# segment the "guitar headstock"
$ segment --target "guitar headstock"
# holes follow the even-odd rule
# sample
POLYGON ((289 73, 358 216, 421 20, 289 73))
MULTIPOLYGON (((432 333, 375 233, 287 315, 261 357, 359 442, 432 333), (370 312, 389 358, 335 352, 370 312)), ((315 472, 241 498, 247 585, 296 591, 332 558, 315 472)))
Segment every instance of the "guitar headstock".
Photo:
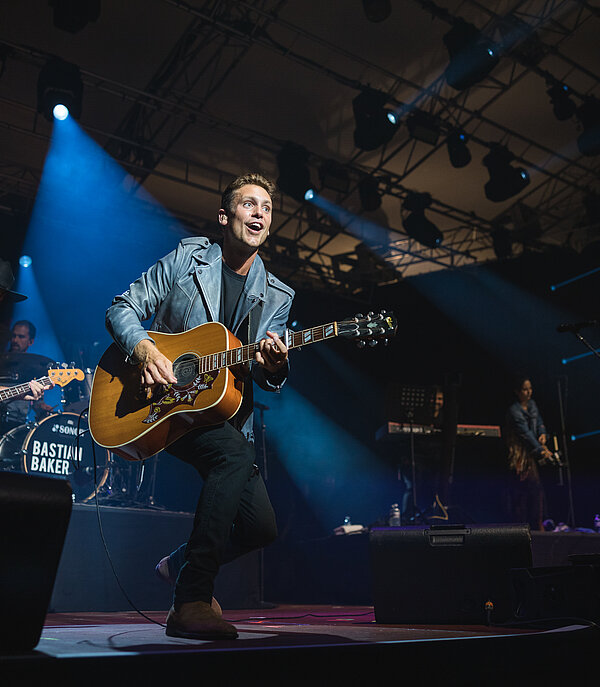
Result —
POLYGON ((397 328, 397 321, 393 313, 383 310, 379 313, 370 312, 366 315, 360 313, 351 318, 338 323, 338 335, 355 340, 359 347, 364 347, 367 343, 371 346, 375 346, 381 340, 386 346, 390 338, 395 335, 397 328))
POLYGON ((80 381, 84 379, 84 372, 80 369, 64 367, 59 367, 57 368, 49 368, 47 372, 48 377, 53 381, 53 383, 61 387, 65 386, 73 380, 78 380, 80 381))

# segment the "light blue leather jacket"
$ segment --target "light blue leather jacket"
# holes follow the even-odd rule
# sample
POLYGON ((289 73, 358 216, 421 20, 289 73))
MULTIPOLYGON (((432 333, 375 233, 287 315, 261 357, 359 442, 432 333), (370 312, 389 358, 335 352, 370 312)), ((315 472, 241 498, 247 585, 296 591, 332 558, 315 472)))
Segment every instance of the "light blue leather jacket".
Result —
MULTIPOLYGON (((211 244, 206 237, 190 237, 182 240, 174 251, 161 259, 140 276, 123 294, 115 297, 106 314, 106 327, 129 361, 137 342, 151 338, 141 322, 155 315, 150 329, 161 332, 174 333, 185 331, 210 321, 218 321, 221 298, 222 251, 218 244, 211 244)), ((243 290, 232 333, 237 336, 240 326, 254 308, 259 308, 260 316, 250 318, 249 342, 258 341, 266 336, 267 329, 283 337, 294 294, 292 289, 267 272, 261 258, 257 255, 250 268, 243 290)), ((232 422, 249 440, 253 440, 253 420, 252 383, 245 384, 243 404, 232 422)), ((252 366, 252 376, 260 387, 269 391, 278 391, 286 380, 289 369, 287 364, 275 377, 255 362, 252 366)))

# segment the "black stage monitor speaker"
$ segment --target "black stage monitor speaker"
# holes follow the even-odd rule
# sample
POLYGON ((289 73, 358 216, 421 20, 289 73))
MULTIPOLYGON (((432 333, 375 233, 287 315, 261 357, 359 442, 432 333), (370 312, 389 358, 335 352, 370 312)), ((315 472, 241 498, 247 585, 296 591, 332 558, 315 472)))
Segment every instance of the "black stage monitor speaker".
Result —
POLYGON ((48 608, 72 508, 72 491, 68 482, 64 480, 9 472, 0 472, 0 548, 2 559, 0 570, 0 607, 2 611, 0 626, 0 653, 32 650, 39 640, 48 608))
POLYGON ((391 624, 477 624, 504 622, 514 617, 514 602, 510 574, 512 568, 530 567, 532 559, 529 525, 437 525, 427 527, 419 526, 373 529, 370 534, 370 547, 375 617, 377 622, 391 624))

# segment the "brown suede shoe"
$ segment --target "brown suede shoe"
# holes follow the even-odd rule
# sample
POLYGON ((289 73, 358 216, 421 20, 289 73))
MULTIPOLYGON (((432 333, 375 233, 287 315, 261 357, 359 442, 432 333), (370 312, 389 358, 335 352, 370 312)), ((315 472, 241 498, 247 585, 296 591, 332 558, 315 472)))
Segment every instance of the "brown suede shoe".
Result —
MULTIPOLYGON (((156 565, 155 570, 156 576, 160 579, 174 586, 176 581, 171 574, 169 564, 169 556, 166 556, 156 565)), ((217 600, 213 596, 211 603, 211 607, 220 618, 222 615, 222 609, 217 600)))
POLYGON ((177 612, 173 606, 168 613, 166 624, 166 635, 173 637, 181 637, 191 639, 213 640, 218 639, 234 639, 238 637, 237 629, 218 615, 208 603, 200 601, 182 603, 177 612))

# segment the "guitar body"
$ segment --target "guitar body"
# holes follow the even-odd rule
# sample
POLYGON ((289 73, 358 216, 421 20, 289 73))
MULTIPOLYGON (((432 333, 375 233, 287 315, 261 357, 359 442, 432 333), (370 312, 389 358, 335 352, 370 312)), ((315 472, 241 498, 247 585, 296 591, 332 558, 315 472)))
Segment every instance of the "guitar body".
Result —
POLYGON ((89 409, 89 428, 96 443, 129 460, 142 460, 157 453, 193 429, 222 423, 233 417, 241 405, 243 389, 240 369, 225 367, 204 372, 198 370, 198 361, 201 357, 239 347, 242 343, 220 323, 210 322, 188 331, 176 334, 148 332, 161 352, 173 362, 177 385, 160 386, 150 395, 140 387, 140 367, 126 362, 123 354, 115 344, 111 344, 102 357, 94 374, 89 409))

